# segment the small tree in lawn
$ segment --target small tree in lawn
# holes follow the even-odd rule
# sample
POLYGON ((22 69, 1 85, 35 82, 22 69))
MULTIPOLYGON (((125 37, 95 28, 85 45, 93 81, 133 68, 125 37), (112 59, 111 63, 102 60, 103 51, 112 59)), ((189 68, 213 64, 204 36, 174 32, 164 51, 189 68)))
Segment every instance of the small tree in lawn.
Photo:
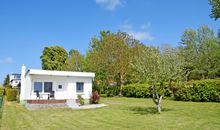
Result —
POLYGON ((161 112, 161 102, 165 92, 165 82, 169 82, 171 79, 175 79, 174 77, 180 74, 177 71, 176 67, 179 67, 179 64, 173 62, 172 60, 176 60, 171 58, 169 53, 172 53, 172 55, 176 55, 176 53, 175 53, 169 49, 165 49, 165 51, 160 52, 159 48, 147 47, 142 51, 142 55, 138 57, 137 56, 133 62, 131 63, 134 69, 141 75, 145 78, 145 81, 151 85, 153 103, 154 102, 156 105, 157 110, 160 114, 161 112), (171 69, 172 67, 176 69, 172 69, 172 72, 171 69), (175 64, 170 64, 172 62, 175 64))

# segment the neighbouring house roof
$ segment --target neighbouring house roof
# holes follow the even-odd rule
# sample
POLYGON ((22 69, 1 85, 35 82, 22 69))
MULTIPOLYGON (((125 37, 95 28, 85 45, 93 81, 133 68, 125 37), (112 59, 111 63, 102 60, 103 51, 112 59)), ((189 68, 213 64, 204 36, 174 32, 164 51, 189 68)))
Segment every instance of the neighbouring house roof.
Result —
POLYGON ((93 78, 95 77, 95 73, 89 72, 80 72, 66 71, 62 71, 46 70, 30 69, 29 69, 26 74, 35 75, 43 75, 58 76, 65 76, 69 77, 67 76, 80 77, 89 77, 93 78))
POLYGON ((20 80, 21 78, 21 74, 15 73, 11 73, 9 77, 10 82, 11 81, 16 80, 20 80))
POLYGON ((22 74, 16 73, 12 73, 9 75, 20 75, 22 74))

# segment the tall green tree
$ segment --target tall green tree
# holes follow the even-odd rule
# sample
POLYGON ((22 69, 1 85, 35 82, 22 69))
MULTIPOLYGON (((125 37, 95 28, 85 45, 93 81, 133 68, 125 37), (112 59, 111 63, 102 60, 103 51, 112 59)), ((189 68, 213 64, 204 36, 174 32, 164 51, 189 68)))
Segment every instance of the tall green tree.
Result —
POLYGON ((183 60, 185 73, 187 78, 187 80, 196 79, 214 78, 218 77, 219 73, 219 67, 218 67, 220 55, 219 56, 220 47, 212 29, 211 29, 207 26, 201 26, 197 31, 191 30, 193 29, 188 29, 183 33, 182 38, 182 42, 180 48, 181 53, 183 60))
POLYGON ((68 57, 65 64, 65 70, 70 71, 81 71, 83 70, 83 66, 84 58, 82 54, 79 54, 81 53, 77 50, 73 49, 71 49, 69 53, 68 57))
POLYGON ((57 46, 51 46, 49 47, 45 47, 42 54, 40 58, 41 58, 42 64, 42 69, 47 70, 64 70, 66 60, 68 55, 65 49, 63 48, 65 47, 57 46))
POLYGON ((220 0, 209 0, 209 3, 212 7, 210 17, 215 19, 216 21, 219 17, 220 19, 220 0))
POLYGON ((7 74, 4 80, 3 85, 4 86, 9 86, 10 80, 9 74, 7 74))
POLYGON ((188 80, 190 79, 190 77, 198 64, 197 65, 198 61, 197 63, 198 58, 197 41, 197 35, 196 31, 195 31, 192 29, 186 29, 183 33, 181 37, 181 45, 179 47, 181 54, 181 56, 183 60, 183 65, 184 63, 183 69, 185 73, 184 76, 185 74, 185 79, 188 80))
POLYGON ((107 85, 118 85, 120 86, 120 90, 119 94, 122 95, 122 87, 127 81, 129 66, 130 68, 129 61, 132 56, 132 48, 138 44, 139 44, 139 42, 131 37, 131 36, 123 32, 112 33, 109 31, 101 31, 100 34, 99 38, 94 37, 91 41, 90 48, 87 54, 86 60, 85 61, 87 65, 87 71, 89 68, 90 72, 92 70, 96 72, 96 74, 101 74, 101 76, 96 75, 101 79, 96 79, 98 80, 102 80, 107 85))

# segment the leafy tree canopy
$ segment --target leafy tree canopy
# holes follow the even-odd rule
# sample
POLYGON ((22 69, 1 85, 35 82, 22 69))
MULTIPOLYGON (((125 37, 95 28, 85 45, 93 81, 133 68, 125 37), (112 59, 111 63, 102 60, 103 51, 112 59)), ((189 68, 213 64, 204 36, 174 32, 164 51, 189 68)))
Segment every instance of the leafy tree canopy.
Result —
POLYGON ((79 50, 71 49, 69 53, 68 57, 65 64, 65 70, 70 71, 82 71, 84 59, 83 55, 79 53, 81 52, 77 51, 79 50))
POLYGON ((47 70, 64 70, 65 63, 67 59, 68 54, 67 53, 65 49, 63 47, 59 46, 52 46, 48 47, 45 47, 42 54, 40 58, 41 58, 42 64, 42 69, 47 70))
POLYGON ((220 19, 220 0, 209 0, 209 2, 212 7, 210 17, 215 19, 216 21, 219 17, 220 19))

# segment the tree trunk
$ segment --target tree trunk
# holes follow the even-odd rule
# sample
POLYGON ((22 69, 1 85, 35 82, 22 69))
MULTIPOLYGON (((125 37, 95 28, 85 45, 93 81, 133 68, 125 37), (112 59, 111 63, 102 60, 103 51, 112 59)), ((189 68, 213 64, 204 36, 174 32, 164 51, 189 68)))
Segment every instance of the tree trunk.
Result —
POLYGON ((172 92, 171 97, 174 98, 174 87, 172 85, 172 80, 170 80, 169 83, 169 87, 171 88, 172 92))
POLYGON ((122 83, 120 86, 119 95, 120 97, 123 96, 122 93, 122 85, 123 87, 122 83))
POLYGON ((161 95, 158 100, 157 109, 158 113, 161 113, 161 105, 162 97, 164 96, 161 95))
POLYGON ((155 104, 156 104, 156 108, 158 113, 161 113, 161 103, 163 96, 164 95, 159 95, 157 91, 156 91, 154 87, 156 86, 152 86, 154 90, 152 91, 154 91, 153 94, 153 98, 152 98, 155 104))
POLYGON ((123 96, 122 93, 122 88, 124 85, 124 79, 122 75, 120 73, 120 85, 119 96, 123 96))
POLYGON ((159 102, 157 105, 157 112, 160 113, 161 113, 161 107, 159 102))

